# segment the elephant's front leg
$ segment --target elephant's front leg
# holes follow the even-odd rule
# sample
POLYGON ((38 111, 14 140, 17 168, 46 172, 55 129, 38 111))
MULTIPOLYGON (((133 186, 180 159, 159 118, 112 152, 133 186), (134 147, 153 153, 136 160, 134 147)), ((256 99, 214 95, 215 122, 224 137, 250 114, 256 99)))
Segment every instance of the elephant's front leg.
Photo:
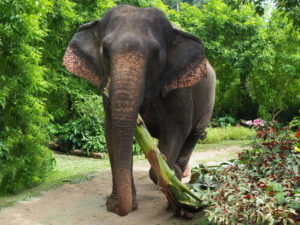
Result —
MULTIPOLYGON (((108 198, 106 202, 106 206, 108 211, 113 212, 117 212, 118 210, 118 203, 117 192, 115 170, 115 166, 114 159, 115 161, 114 155, 114 151, 111 136, 112 138, 111 131, 111 111, 109 107, 108 102, 109 101, 106 96, 103 96, 104 107, 105 111, 105 134, 109 157, 111 167, 112 175, 112 192, 110 196, 108 198)), ((132 177, 132 193, 133 195, 132 210, 136 210, 138 206, 138 204, 136 198, 136 191, 134 183, 133 176, 132 177)), ((131 175, 132 173, 132 166, 134 165, 131 165, 131 175)))

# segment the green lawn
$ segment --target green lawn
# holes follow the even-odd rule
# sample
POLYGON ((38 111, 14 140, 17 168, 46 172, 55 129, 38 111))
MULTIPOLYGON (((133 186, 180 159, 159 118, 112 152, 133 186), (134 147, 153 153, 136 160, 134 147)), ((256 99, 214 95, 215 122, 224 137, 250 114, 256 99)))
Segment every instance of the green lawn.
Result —
POLYGON ((30 197, 40 195, 41 192, 51 189, 56 188, 66 183, 73 183, 85 181, 93 178, 98 171, 110 168, 109 167, 109 160, 105 159, 101 160, 92 158, 73 156, 54 153, 53 156, 56 160, 56 164, 54 169, 48 176, 44 182, 40 185, 34 188, 26 190, 16 195, 12 195, 0 196, 0 209, 4 207, 9 206, 20 200, 25 200, 30 197))
POLYGON ((217 150, 226 147, 235 145, 236 146, 247 146, 253 141, 251 140, 223 140, 218 143, 208 143, 210 144, 204 143, 198 143, 195 148, 195 151, 204 151, 208 149, 213 150, 217 150))
POLYGON ((256 133, 254 129, 250 129, 242 126, 238 127, 226 126, 228 127, 208 128, 206 129, 207 133, 207 138, 203 141, 199 141, 199 143, 212 144, 221 144, 223 141, 228 140, 249 140, 253 137, 254 137, 256 133))

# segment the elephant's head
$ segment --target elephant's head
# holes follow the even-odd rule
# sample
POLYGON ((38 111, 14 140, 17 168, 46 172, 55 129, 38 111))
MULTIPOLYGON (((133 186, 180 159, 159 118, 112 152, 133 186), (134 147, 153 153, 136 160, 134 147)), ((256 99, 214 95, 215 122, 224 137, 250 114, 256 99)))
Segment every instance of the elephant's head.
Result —
POLYGON ((131 202, 132 197, 130 168, 132 161, 132 140, 134 133, 138 111, 142 104, 147 104, 159 94, 166 95, 170 90, 194 85, 203 79, 206 75, 206 68, 204 48, 200 40, 196 37, 178 29, 170 23, 162 12, 153 8, 140 9, 126 5, 121 5, 111 9, 99 20, 80 26, 71 41, 66 51, 63 64, 72 73, 88 80, 100 88, 105 87, 109 76, 110 84, 109 90, 112 127, 112 143, 114 147, 115 169, 119 208, 118 214, 125 215, 132 209, 131 202))

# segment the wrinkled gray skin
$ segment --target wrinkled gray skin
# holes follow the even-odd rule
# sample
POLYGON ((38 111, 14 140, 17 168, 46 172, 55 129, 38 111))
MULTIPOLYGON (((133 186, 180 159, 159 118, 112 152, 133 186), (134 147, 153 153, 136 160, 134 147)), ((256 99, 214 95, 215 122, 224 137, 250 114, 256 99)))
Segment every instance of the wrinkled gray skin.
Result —
MULTIPOLYGON (((159 149, 166 156, 168 165, 175 170, 177 176, 181 179, 182 174, 186 167, 192 152, 199 138, 204 139, 206 135, 205 129, 209 122, 213 109, 215 94, 215 74, 213 69, 205 58, 204 62, 207 66, 207 75, 202 81, 187 87, 177 88, 168 92, 164 91, 163 87, 169 84, 173 80, 179 79, 183 71, 189 70, 194 59, 201 55, 205 57, 203 45, 199 39, 172 26, 163 13, 157 9, 149 8, 140 9, 126 5, 120 5, 109 10, 102 19, 79 27, 69 45, 69 49, 76 50, 78 56, 82 61, 71 66, 66 62, 68 57, 67 52, 64 60, 64 64, 68 70, 77 75, 85 78, 102 88, 106 86, 108 76, 110 78, 109 99, 104 96, 105 122, 106 137, 113 178, 112 194, 107 201, 107 209, 122 216, 126 215, 137 208, 136 193, 132 172, 132 142, 136 125, 137 114, 140 112, 152 136, 159 138, 159 149), (84 73, 76 72, 80 67, 85 67, 84 73), (86 78, 82 73, 90 74, 86 78), (101 85, 93 80, 97 78, 101 85)), ((150 178, 156 183, 156 178, 152 170, 150 170, 150 178)))

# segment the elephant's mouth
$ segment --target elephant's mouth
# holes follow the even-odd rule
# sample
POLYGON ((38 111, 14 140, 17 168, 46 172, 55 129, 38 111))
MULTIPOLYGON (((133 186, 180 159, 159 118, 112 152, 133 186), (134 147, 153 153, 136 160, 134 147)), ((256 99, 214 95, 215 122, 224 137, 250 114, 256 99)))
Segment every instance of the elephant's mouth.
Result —
POLYGON ((85 59, 85 57, 81 57, 82 53, 78 51, 75 47, 69 46, 68 47, 63 58, 63 66, 70 72, 75 75, 85 79, 89 81, 94 84, 97 88, 100 88, 100 77, 87 67, 87 62, 83 59, 85 59))

